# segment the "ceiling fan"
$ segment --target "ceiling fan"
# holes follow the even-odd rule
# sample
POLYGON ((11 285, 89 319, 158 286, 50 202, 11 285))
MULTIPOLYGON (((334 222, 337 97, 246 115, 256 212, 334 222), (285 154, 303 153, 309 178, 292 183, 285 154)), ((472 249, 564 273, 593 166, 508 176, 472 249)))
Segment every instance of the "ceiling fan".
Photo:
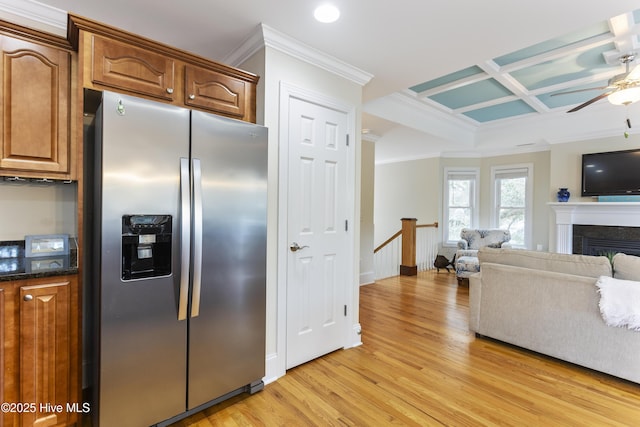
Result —
POLYGON ((608 97, 609 102, 616 105, 628 105, 640 100, 640 65, 636 66, 633 70, 630 70, 630 63, 634 61, 636 57, 635 53, 630 53, 620 57, 620 62, 626 65, 626 72, 615 76, 610 79, 607 86, 582 89, 557 93, 550 95, 553 96, 574 93, 593 90, 601 90, 608 89, 608 91, 597 96, 567 111, 569 113, 577 111, 602 99, 608 97))

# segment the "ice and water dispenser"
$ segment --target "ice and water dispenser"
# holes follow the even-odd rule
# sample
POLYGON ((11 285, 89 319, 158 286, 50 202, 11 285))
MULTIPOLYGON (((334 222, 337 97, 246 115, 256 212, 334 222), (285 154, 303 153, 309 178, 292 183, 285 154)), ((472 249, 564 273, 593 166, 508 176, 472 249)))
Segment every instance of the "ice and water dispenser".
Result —
POLYGON ((122 280, 132 280, 160 276, 171 275, 172 220, 171 215, 123 215, 122 220, 122 280))

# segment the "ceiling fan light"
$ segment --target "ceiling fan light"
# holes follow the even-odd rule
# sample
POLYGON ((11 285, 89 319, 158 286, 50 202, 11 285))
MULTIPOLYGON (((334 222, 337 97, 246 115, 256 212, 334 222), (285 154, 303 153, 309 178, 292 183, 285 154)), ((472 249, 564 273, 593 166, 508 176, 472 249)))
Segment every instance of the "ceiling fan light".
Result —
POLYGON ((640 101, 640 86, 625 89, 617 91, 607 96, 607 98, 610 103, 616 105, 628 105, 640 101))

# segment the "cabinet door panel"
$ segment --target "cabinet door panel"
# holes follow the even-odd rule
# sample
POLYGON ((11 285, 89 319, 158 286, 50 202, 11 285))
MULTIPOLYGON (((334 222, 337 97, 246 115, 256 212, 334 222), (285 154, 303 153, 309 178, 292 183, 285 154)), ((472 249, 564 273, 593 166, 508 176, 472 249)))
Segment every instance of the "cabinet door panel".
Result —
MULTIPOLYGON (((11 310, 11 307, 7 307, 7 292, 4 288, 0 288, 0 341, 3 345, 0 345, 0 402, 10 402, 16 397, 11 394, 15 387, 15 372, 10 355, 12 351, 14 344, 8 335, 12 329, 9 329, 11 321, 11 317, 6 318, 7 313, 7 309, 11 310)), ((12 418, 12 414, 2 413, 0 416, 0 425, 10 425, 12 418)))
POLYGON ((2 113, 0 124, 3 141, 1 151, 0 168, 24 171, 45 171, 59 173, 69 173, 69 117, 70 53, 40 45, 4 36, 0 38, 2 46, 2 63, 0 68, 2 75, 2 85, 0 92, 2 113))
POLYGON ((239 119, 243 119, 245 115, 246 92, 248 83, 238 79, 210 70, 198 67, 187 65, 185 68, 185 104, 196 107, 206 109, 239 119))
POLYGON ((137 47, 93 35, 92 40, 93 59, 92 68, 92 82, 170 101, 174 101, 174 78, 175 60, 137 47))
POLYGON ((63 281, 30 286, 20 287, 20 402, 35 403, 36 412, 22 414, 22 425, 45 425, 49 426, 64 425, 69 419, 66 405, 70 397, 70 281, 63 281), (64 410, 59 411, 43 408, 46 404, 61 405, 64 410))

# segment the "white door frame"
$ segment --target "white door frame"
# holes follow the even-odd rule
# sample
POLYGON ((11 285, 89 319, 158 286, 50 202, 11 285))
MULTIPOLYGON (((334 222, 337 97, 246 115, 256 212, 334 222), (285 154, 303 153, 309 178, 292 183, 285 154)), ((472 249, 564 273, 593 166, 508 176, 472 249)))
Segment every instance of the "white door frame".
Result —
POLYGON ((346 271, 352 285, 355 289, 348 289, 345 298, 348 308, 348 321, 345 328, 343 348, 353 347, 360 344, 359 335, 360 329, 358 313, 354 313, 358 306, 354 300, 358 285, 357 265, 355 261, 356 229, 355 213, 356 151, 354 132, 356 125, 356 108, 331 97, 281 81, 280 88, 279 134, 278 139, 279 150, 278 181, 278 258, 277 277, 277 354, 268 356, 271 372, 276 373, 276 377, 282 376, 286 373, 287 295, 287 276, 289 255, 288 222, 289 132, 289 100, 295 98, 339 111, 347 114, 347 133, 350 139, 350 148, 347 154, 347 197, 353 203, 348 203, 347 214, 349 226, 347 238, 350 243, 346 253, 347 264, 346 271), (354 335, 358 337, 356 342, 354 335))

